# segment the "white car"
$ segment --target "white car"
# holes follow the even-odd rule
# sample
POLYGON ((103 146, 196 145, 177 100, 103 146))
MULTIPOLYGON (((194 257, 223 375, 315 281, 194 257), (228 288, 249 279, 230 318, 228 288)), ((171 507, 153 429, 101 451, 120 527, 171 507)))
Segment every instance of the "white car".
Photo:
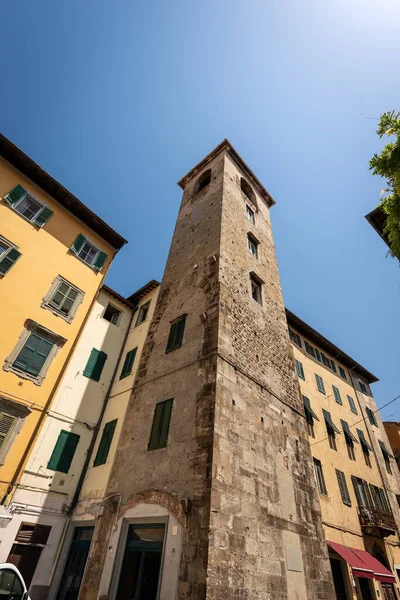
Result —
POLYGON ((26 586, 22 576, 18 569, 12 563, 0 563, 0 600, 30 600, 26 586))

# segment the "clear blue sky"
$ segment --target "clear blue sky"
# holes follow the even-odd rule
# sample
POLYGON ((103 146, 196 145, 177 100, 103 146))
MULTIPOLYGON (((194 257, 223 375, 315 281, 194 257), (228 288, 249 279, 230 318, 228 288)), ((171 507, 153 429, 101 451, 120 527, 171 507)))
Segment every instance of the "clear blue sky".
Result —
MULTIPOLYGON (((220 141, 227 136, 277 201, 272 216, 285 304, 380 378, 374 389, 379 406, 400 393, 399 342, 399 267, 393 259, 386 259, 386 246, 363 218, 378 202, 381 182, 368 171, 368 159, 382 146, 375 134, 377 119, 384 110, 400 109, 400 80, 398 76, 400 6, 397 0, 336 0, 330 3, 319 0, 175 0, 171 2, 127 0, 22 0, 2 4, 0 130, 130 241, 112 267, 107 283, 126 296, 152 278, 161 278, 181 197, 176 181, 220 141)), ((383 411, 383 417, 400 419, 400 401, 383 411)))

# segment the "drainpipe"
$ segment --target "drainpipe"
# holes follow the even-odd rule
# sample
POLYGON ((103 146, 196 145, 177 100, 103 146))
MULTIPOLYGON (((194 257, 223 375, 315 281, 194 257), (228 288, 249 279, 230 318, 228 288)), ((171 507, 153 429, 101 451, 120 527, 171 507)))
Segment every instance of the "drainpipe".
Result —
POLYGON ((104 276, 92 300, 88 310, 67 356, 63 366, 58 375, 55 383, 39 417, 38 421, 26 446, 20 461, 10 481, 10 484, 0 503, 3 505, 15 486, 27 459, 40 431, 41 427, 49 409, 71 359, 86 324, 97 299, 104 280, 104 276))
POLYGON ((110 383, 106 393, 98 420, 94 429, 92 439, 88 449, 86 459, 79 478, 77 486, 69 511, 69 515, 72 515, 77 503, 89 465, 94 447, 97 440, 101 425, 111 393, 118 369, 125 347, 132 323, 136 307, 132 308, 132 312, 127 329, 118 357, 114 371, 112 375, 110 383))

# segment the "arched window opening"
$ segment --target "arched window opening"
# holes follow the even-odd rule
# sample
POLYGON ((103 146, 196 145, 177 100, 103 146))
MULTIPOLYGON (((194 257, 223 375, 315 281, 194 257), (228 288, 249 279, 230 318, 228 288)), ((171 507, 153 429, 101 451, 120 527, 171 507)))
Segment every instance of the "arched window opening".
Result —
POLYGON ((202 190, 207 186, 210 184, 211 178, 211 170, 207 170, 200 176, 196 183, 195 189, 196 193, 200 192, 202 190))
POLYGON ((241 189, 242 191, 249 200, 255 205, 256 205, 256 200, 254 192, 248 182, 243 178, 241 178, 241 189))

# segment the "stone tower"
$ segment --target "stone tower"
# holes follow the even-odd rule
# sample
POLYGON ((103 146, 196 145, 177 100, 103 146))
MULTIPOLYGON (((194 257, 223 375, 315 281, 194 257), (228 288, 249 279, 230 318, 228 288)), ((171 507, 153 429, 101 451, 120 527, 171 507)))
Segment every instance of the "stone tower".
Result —
POLYGON ((226 139, 180 181, 183 197, 155 312, 127 412, 104 505, 97 522, 94 543, 88 563, 80 598, 124 598, 121 573, 133 570, 124 554, 129 524, 166 523, 157 599, 164 600, 331 600, 334 595, 300 393, 291 353, 269 212, 275 202, 226 139), (173 398, 167 446, 148 449, 156 403, 173 398), (182 347, 166 353, 171 322, 186 316, 182 347))

